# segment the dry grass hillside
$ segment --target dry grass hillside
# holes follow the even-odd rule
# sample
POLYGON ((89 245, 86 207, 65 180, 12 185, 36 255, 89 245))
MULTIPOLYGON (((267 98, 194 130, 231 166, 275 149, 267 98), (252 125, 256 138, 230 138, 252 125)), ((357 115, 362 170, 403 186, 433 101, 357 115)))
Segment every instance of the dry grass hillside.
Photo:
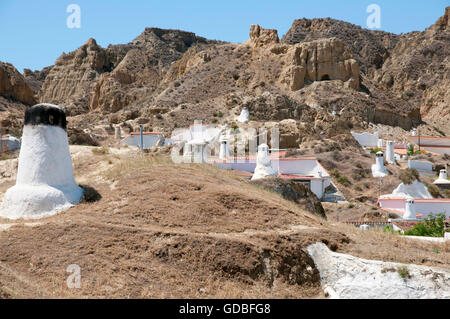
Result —
MULTIPOLYGON (((132 148, 113 149, 73 146, 71 149, 77 183, 91 186, 100 193, 101 199, 93 202, 85 201, 63 213, 37 221, 16 221, 0 220, 0 295, 7 298, 30 297, 73 297, 180 298, 189 297, 214 298, 324 298, 319 282, 319 274, 305 249, 309 243, 325 242, 332 250, 369 258, 446 267, 450 265, 449 245, 411 242, 393 235, 375 232, 368 234, 355 229, 331 223, 307 212, 299 205, 245 181, 235 174, 204 165, 175 165, 166 155, 137 155, 132 148), (74 263, 81 267, 82 280, 81 289, 68 289, 66 267, 74 263)), ((13 175, 0 189, 2 193, 14 182, 13 175)))

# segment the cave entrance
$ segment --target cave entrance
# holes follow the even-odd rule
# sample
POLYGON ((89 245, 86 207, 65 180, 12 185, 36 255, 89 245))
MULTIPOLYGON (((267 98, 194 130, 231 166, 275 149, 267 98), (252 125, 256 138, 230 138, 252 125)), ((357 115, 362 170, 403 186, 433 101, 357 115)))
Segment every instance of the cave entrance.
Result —
POLYGON ((330 80, 330 78, 328 74, 326 74, 321 77, 321 81, 325 81, 330 80))

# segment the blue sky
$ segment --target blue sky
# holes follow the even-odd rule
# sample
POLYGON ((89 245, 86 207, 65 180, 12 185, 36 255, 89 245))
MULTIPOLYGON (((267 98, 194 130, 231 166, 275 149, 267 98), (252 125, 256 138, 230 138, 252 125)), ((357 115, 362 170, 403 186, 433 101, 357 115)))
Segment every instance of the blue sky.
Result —
POLYGON ((209 0, 145 0, 43 0, 37 1, 15 0, 0 0, 0 61, 13 63, 20 72, 25 68, 36 70, 52 64, 61 53, 73 51, 91 37, 95 38, 99 44, 105 47, 109 44, 125 43, 129 42, 141 33, 145 27, 154 27, 178 29, 194 32, 198 35, 208 38, 234 42, 242 42, 248 39, 249 25, 259 23, 262 27, 278 29, 280 37, 286 33, 294 19, 328 17, 343 20, 365 27, 368 14, 366 10, 367 6, 374 3, 381 7, 381 30, 397 33, 404 33, 416 30, 423 30, 432 24, 444 13, 445 7, 450 5, 450 0, 369 0, 247 0, 227 0, 223 1, 209 0), (68 29, 66 22, 68 15, 66 9, 69 4, 78 4, 81 9, 81 29, 68 29))

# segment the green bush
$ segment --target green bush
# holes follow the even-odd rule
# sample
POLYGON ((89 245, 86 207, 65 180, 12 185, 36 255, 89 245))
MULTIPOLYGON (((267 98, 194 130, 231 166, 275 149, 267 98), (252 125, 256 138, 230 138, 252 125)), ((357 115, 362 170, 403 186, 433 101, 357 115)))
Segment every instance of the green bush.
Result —
POLYGON ((380 152, 384 151, 380 148, 373 148, 370 152, 371 154, 375 154, 379 152, 380 152))
POLYGON ((415 236, 438 237, 444 237, 444 221, 446 218, 446 214, 439 214, 435 217, 432 213, 429 217, 425 218, 423 222, 417 223, 412 229, 404 231, 404 235, 415 236))

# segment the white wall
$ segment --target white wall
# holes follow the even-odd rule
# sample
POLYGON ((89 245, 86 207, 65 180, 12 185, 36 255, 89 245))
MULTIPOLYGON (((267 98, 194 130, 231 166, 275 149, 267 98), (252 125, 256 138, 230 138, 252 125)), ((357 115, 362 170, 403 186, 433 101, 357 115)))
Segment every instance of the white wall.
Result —
MULTIPOLYGON (((425 218, 431 214, 435 215, 441 213, 445 213, 447 217, 450 217, 450 201, 446 201, 438 199, 434 200, 425 200, 415 199, 415 208, 416 214, 420 214, 423 216, 420 218, 425 218)), ((388 209, 399 210, 403 213, 405 210, 405 199, 395 199, 387 200, 379 199, 380 207, 388 209)))
POLYGON ((379 135, 378 137, 378 132, 372 134, 365 132, 361 133, 357 133, 351 132, 351 133, 361 146, 368 147, 377 147, 378 143, 379 135))
POLYGON ((432 171, 433 169, 433 164, 430 162, 426 161, 408 160, 408 168, 413 169, 428 171, 432 171))
MULTIPOLYGON (((150 148, 156 145, 156 144, 161 137, 161 135, 145 135, 143 136, 144 148, 150 148)), ((140 146, 140 135, 130 135, 121 142, 121 146, 125 144, 131 146, 140 146)))
POLYGON ((439 199, 432 203, 428 202, 421 202, 416 200, 415 205, 416 214, 417 213, 423 214, 422 218, 424 218, 431 214, 436 215, 436 214, 445 213, 446 217, 450 217, 450 202, 439 202, 439 199))

